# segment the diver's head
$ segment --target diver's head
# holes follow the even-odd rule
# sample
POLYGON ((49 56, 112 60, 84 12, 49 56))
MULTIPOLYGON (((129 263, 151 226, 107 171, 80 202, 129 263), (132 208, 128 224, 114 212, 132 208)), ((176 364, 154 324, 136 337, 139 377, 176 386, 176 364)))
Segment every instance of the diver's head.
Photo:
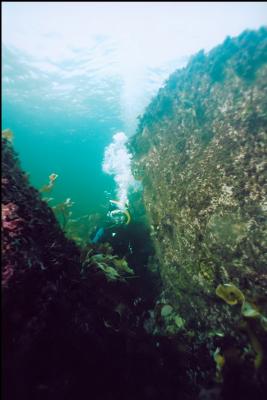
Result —
POLYGON ((127 223, 127 216, 126 216, 124 211, 119 209, 118 209, 108 212, 108 215, 109 219, 113 224, 120 225, 127 223))

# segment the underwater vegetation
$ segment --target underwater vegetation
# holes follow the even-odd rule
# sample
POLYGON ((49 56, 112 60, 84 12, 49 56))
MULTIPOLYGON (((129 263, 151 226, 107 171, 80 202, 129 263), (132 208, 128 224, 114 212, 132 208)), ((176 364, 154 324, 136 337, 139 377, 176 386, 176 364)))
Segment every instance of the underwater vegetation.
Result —
MULTIPOLYGON (((251 343, 253 349, 255 353, 254 365, 256 369, 260 368, 263 362, 264 356, 264 352, 263 347, 259 340, 255 331, 255 328, 259 329, 259 326, 255 326, 255 320, 259 321, 262 329, 261 336, 265 332, 267 332, 266 321, 266 316, 260 312, 260 308, 255 303, 247 301, 242 291, 232 284, 220 284, 216 289, 216 294, 225 301, 228 305, 234 305, 238 304, 241 305, 241 314, 244 318, 241 325, 247 333, 251 343)), ((265 303, 265 312, 267 309, 265 303)))
MULTIPOLYGON (((17 212, 18 208, 14 203, 10 202, 2 205, 2 219, 1 232, 3 239, 2 248, 2 252, 5 262, 2 269, 2 283, 3 287, 7 287, 10 279, 14 273, 15 266, 12 260, 14 249, 10 242, 13 241, 20 236, 22 230, 22 226, 23 220, 17 216, 17 212)), ((8 182, 6 178, 2 178, 2 185, 6 185, 8 182)))
POLYGON ((245 300, 245 298, 243 294, 240 289, 238 289, 235 285, 231 284, 223 284, 225 285, 220 284, 216 289, 216 295, 223 299, 227 304, 233 305, 238 304, 238 303, 243 304, 245 300))
POLYGON ((54 173, 53 173, 49 175, 49 182, 48 184, 43 186, 40 190, 41 194, 43 192, 49 192, 53 189, 55 182, 56 178, 57 180, 58 175, 54 173))
POLYGON ((63 202, 58 204, 52 207, 52 209, 59 220, 62 220, 62 225, 61 225, 63 230, 65 229, 69 219, 71 217, 72 213, 70 209, 74 204, 74 202, 72 202, 70 198, 68 198, 63 202))
POLYGON ((87 253, 86 253, 82 262, 82 274, 84 274, 88 268, 93 269, 97 272, 98 271, 102 271, 108 281, 119 280, 124 281, 127 275, 134 275, 134 271, 129 267, 127 262, 125 259, 121 259, 117 256, 112 254, 113 251, 110 245, 107 243, 99 247, 102 252, 94 254, 95 252, 91 247, 87 253))
POLYGON ((9 129, 6 129, 2 131, 2 135, 1 135, 3 139, 5 139, 11 142, 12 144, 14 136, 14 135, 11 129, 7 128, 9 129))
MULTIPOLYGON (((75 242, 79 246, 85 246, 88 242, 90 234, 89 233, 92 229, 90 222, 93 216, 87 215, 74 219, 72 217, 72 207, 75 203, 70 199, 72 198, 67 198, 62 202, 52 205, 54 202, 54 197, 46 197, 45 195, 41 198, 48 203, 53 211, 56 218, 67 237, 75 242)), ((49 183, 43 186, 39 191, 41 194, 45 193, 49 193, 54 189, 55 182, 58 177, 57 173, 53 173, 49 175, 49 183)))

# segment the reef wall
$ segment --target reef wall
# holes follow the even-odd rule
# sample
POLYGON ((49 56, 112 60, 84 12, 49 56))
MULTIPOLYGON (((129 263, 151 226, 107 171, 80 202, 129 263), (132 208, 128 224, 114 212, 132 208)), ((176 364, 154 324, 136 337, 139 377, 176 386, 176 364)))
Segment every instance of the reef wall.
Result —
MULTIPOLYGON (((2 139, 2 224, 1 228, 2 238, 2 318, 3 380, 2 393, 4 398, 9 399, 38 397, 45 395, 52 396, 54 388, 47 389, 47 382, 52 382, 55 365, 58 365, 57 356, 53 357, 53 349, 63 331, 58 328, 61 322, 63 330, 67 311, 71 320, 71 307, 67 296, 64 309, 62 301, 80 275, 80 253, 74 243, 66 239, 52 211, 41 198, 37 190, 30 185, 26 174, 21 170, 18 158, 9 141, 2 139)), ((58 346, 58 355, 60 358, 66 343, 61 339, 62 347, 58 346)), ((57 379, 61 380, 59 371, 57 379)), ((65 337, 69 336, 65 331, 65 337)))
POLYGON ((265 316, 267 304, 266 202, 267 96, 267 30, 262 28, 257 31, 246 31, 236 38, 227 38, 224 43, 206 54, 202 51, 193 57, 186 68, 174 72, 141 117, 137 134, 131 139, 130 147, 134 156, 133 171, 136 178, 142 180, 144 202, 151 228, 151 234, 156 252, 156 257, 152 263, 159 268, 164 288, 161 299, 171 305, 184 322, 181 326, 193 335, 201 334, 207 336, 230 333, 237 334, 236 324, 240 317, 240 306, 229 305, 216 295, 216 287, 220 284, 233 284, 243 292, 245 297, 256 304, 265 316))

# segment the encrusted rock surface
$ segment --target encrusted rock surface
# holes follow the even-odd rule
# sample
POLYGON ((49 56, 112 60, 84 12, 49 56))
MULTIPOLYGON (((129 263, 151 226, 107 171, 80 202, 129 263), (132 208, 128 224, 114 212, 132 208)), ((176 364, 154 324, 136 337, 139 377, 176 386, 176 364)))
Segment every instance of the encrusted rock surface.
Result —
POLYGON ((165 85, 147 108, 141 119, 137 133, 132 139, 130 146, 134 156, 133 171, 136 178, 142 180, 144 202, 151 227, 151 233, 156 251, 154 263, 158 265, 164 287, 162 298, 176 309, 177 314, 185 320, 185 329, 190 330, 196 335, 202 330, 202 334, 208 336, 216 332, 236 334, 236 324, 240 317, 240 307, 228 305, 216 296, 215 290, 218 285, 224 283, 233 283, 252 301, 258 304, 262 312, 266 317, 267 297, 266 179, 267 158, 267 29, 261 28, 258 32, 246 31, 236 38, 227 38, 224 43, 206 54, 199 52, 189 63, 187 67, 172 74, 165 85))

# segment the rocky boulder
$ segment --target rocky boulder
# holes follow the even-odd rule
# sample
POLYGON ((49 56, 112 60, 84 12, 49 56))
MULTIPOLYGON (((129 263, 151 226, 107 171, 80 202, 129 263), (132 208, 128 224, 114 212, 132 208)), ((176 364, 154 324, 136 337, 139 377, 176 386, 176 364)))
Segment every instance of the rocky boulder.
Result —
POLYGON ((149 221, 156 254, 152 267, 158 266, 163 284, 162 300, 175 308, 177 316, 184 321, 182 328, 194 335, 201 333, 207 337, 217 333, 237 335, 237 324, 241 316, 240 305, 231 306, 216 294, 217 285, 230 284, 239 289, 249 301, 257 305, 261 314, 266 316, 267 309, 266 204, 267 92, 267 30, 262 28, 257 31, 246 31, 236 38, 227 38, 224 43, 206 54, 202 51, 192 58, 187 67, 173 73, 148 107, 140 120, 138 131, 131 141, 130 146, 134 159, 132 168, 136 178, 142 180, 144 203, 149 221))

